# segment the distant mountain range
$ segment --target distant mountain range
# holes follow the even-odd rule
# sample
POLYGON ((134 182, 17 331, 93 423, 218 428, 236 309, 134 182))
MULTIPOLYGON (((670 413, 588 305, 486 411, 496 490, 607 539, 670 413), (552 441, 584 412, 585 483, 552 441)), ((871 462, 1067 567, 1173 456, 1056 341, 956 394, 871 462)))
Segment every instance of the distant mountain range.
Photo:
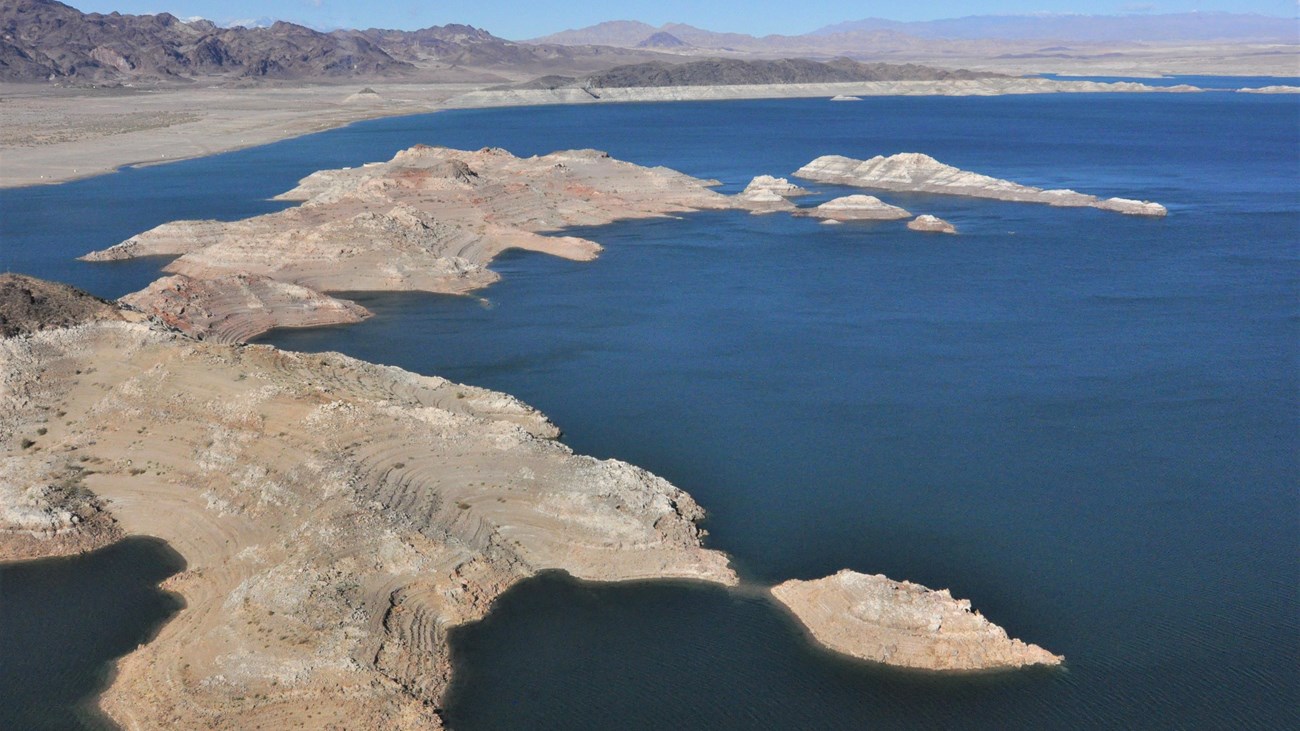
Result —
POLYGON ((25 82, 106 83, 147 80, 182 81, 214 75, 227 79, 309 79, 399 77, 427 74, 431 68, 507 69, 530 76, 544 69, 593 70, 660 57, 653 51, 513 43, 467 25, 450 25, 413 31, 345 30, 323 33, 292 23, 276 22, 267 27, 223 28, 203 18, 185 22, 167 13, 154 15, 88 14, 54 0, 0 0, 0 80, 25 82))
POLYGON ((965 41, 988 40, 1087 43, 1193 42, 1216 41, 1271 43, 1300 43, 1297 19, 1259 15, 1214 12, 1147 15, 1036 15, 976 16, 932 21, 902 22, 874 18, 829 25, 807 34, 789 36, 773 35, 758 37, 735 33, 719 33, 675 22, 658 27, 635 21, 611 21, 576 30, 569 30, 527 41, 533 43, 635 47, 657 34, 669 35, 697 49, 759 52, 822 47, 834 52, 842 52, 846 45, 869 43, 872 39, 900 43, 907 39, 965 41))
MULTIPOLYGON (((512 42, 467 25, 445 25, 410 31, 373 29, 324 32, 280 21, 264 27, 221 27, 203 18, 184 21, 164 12, 156 15, 88 14, 55 0, 0 0, 0 81, 92 84, 182 82, 208 77, 224 83, 264 80, 395 78, 513 82, 544 75, 573 79, 614 67, 706 57, 852 59, 954 65, 1008 62, 1039 65, 1049 60, 1068 63, 1100 53, 1064 47, 1082 44, 1195 43, 1209 41, 1297 44, 1296 19, 1225 13, 1195 13, 1141 16, 984 16, 914 23, 869 19, 829 26, 805 35, 756 37, 734 33, 719 33, 678 23, 656 27, 634 21, 615 21, 523 42, 512 42)), ((766 77, 803 73, 796 66, 743 68, 716 63, 695 68, 687 74, 766 77)), ((1284 67, 1293 50, 1267 48, 1256 55, 1272 54, 1274 66, 1284 67)), ((674 76, 661 66, 643 66, 632 76, 674 76)))

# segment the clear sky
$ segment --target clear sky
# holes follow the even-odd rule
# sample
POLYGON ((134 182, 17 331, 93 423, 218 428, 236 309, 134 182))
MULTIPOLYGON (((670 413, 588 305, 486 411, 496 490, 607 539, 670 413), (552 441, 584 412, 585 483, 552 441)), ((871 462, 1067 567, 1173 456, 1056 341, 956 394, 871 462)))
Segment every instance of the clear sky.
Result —
POLYGON ((362 28, 372 27, 410 29, 450 23, 467 23, 509 39, 524 39, 610 20, 640 20, 655 25, 679 21, 711 30, 748 33, 756 35, 805 33, 836 22, 874 17, 898 20, 921 20, 992 14, 1067 13, 1111 14, 1204 11, 1246 12, 1294 18, 1300 0, 811 0, 613 0, 387 0, 63 0, 85 12, 157 13, 165 11, 182 18, 202 16, 224 25, 263 18, 282 19, 322 29, 339 27, 362 28))

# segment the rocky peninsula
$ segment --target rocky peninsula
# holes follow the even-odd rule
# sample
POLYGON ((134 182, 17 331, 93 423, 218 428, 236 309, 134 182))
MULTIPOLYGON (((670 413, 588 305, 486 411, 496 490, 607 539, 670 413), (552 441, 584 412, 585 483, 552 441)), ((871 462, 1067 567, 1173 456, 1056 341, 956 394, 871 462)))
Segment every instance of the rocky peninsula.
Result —
POLYGON ((950 671, 994 670, 1035 665, 1058 666, 1064 659, 1039 647, 1008 637, 1006 632, 972 609, 969 600, 955 600, 947 590, 936 591, 908 582, 897 582, 880 575, 868 575, 846 570, 816 581, 790 580, 771 589, 773 596, 793 612, 820 643, 833 650, 862 659, 908 668, 950 671))
MULTIPOLYGON (((166 582, 188 605, 154 640, 123 659, 100 705, 126 728, 341 727, 419 729, 442 727, 436 711, 449 681, 448 630, 483 617, 496 597, 518 581, 550 568, 589 580, 680 579, 731 585, 738 582, 725 554, 702 547, 701 508, 682 490, 628 463, 578 456, 556 440, 560 431, 539 412, 507 395, 329 353, 309 354, 197 340, 165 324, 60 285, 4 274, 0 292, 41 292, 36 308, 11 296, 0 302, 5 322, 24 321, 0 346, 0 561, 88 551, 125 535, 156 535, 184 556, 188 569, 166 582)), ((1014 640, 946 593, 846 571, 818 582, 790 581, 771 590, 827 647, 870 660, 938 672, 1060 663, 1060 658, 1014 640)))
POLYGON ((1042 189, 959 169, 920 153, 901 153, 889 156, 877 156, 865 161, 837 155, 821 156, 799 169, 794 175, 808 180, 890 191, 952 195, 1010 201, 1040 203, 1064 207, 1090 207, 1138 216, 1163 217, 1167 212, 1165 207, 1157 203, 1115 197, 1103 199, 1096 196, 1065 189, 1042 189))
POLYGON ((483 616, 494 598, 518 580, 550 568, 601 582, 665 577, 735 584, 726 555, 700 547, 702 509, 683 491, 631 464, 576 455, 555 439, 559 431, 544 416, 510 396, 331 354, 308 354, 199 341, 122 312, 109 318, 96 306, 75 320, 0 339, 0 560, 82 551, 123 534, 160 536, 184 556, 189 568, 167 583, 188 605, 153 641, 122 660, 101 705, 127 728, 439 728, 436 710, 450 673, 447 630, 483 616))
POLYGON ((499 278, 486 267, 501 251, 514 247, 582 261, 594 258, 602 248, 596 243, 573 236, 542 235, 572 226, 597 225, 621 219, 661 216, 693 210, 737 207, 734 200, 710 190, 714 181, 702 181, 665 168, 648 168, 613 159, 601 152, 581 149, 522 159, 497 148, 468 151, 419 146, 398 153, 390 162, 313 173, 278 199, 303 202, 300 206, 240 221, 183 221, 164 224, 107 249, 86 255, 84 260, 105 261, 156 255, 178 255, 164 270, 174 275, 124 299, 132 306, 190 334, 238 343, 272 328, 354 322, 368 315, 362 308, 323 292, 416 290, 457 294, 485 287, 499 278))

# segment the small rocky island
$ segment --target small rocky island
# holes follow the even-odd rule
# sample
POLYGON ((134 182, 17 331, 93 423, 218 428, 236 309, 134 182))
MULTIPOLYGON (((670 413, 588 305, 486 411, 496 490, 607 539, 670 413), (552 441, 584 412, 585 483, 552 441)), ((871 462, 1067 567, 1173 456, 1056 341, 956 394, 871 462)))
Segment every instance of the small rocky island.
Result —
POLYGON ((839 222, 854 221, 889 221, 911 218, 912 214, 904 209, 884 202, 874 196, 855 194, 832 199, 815 207, 797 210, 794 215, 804 216, 839 222))
POLYGON ((1157 203, 1115 197, 1102 199, 1097 196, 1066 189, 1046 190, 959 169, 920 153, 901 153, 889 156, 877 156, 865 161, 837 155, 821 156, 799 169, 794 175, 803 179, 879 190, 952 195, 1010 201, 1042 203, 1062 207, 1090 207, 1137 216, 1164 217, 1167 213, 1165 207, 1157 203))
POLYGON ((935 591, 906 581, 898 582, 885 577, 844 570, 832 576, 813 581, 790 580, 773 588, 770 592, 800 620, 818 642, 831 649, 858 658, 901 667, 938 671, 970 671, 1015 668, 1031 665, 1059 666, 1064 659, 1032 644, 1009 638, 1006 632, 972 609, 969 600, 955 600, 947 590, 935 591))

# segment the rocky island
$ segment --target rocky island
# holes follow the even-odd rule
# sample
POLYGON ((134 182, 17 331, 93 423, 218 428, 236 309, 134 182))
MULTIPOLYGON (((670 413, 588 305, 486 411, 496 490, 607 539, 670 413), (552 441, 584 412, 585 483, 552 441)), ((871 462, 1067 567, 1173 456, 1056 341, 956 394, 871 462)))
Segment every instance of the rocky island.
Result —
POLYGON ((733 202, 736 206, 749 209, 754 215, 781 211, 792 212, 798 207, 789 199, 809 194, 807 190, 790 182, 785 178, 779 178, 768 175, 760 175, 753 178, 742 192, 733 197, 733 202))
POLYGON ((901 153, 889 156, 877 156, 864 161, 837 155, 821 156, 799 169, 794 175, 808 180, 882 190, 952 195, 1010 201, 1042 203, 1054 206, 1073 207, 1091 207, 1131 215, 1161 217, 1167 214, 1165 207, 1157 203, 1113 197, 1105 199, 1067 189, 1046 190, 959 169, 920 153, 901 153))
POLYGON ((737 202, 710 189, 713 181, 702 181, 665 168, 648 168, 613 159, 601 152, 581 149, 522 159, 497 148, 468 151, 419 146, 398 153, 390 162, 314 173, 278 199, 303 202, 301 206, 240 221, 183 221, 164 224, 83 259, 101 261, 156 255, 179 255, 164 270, 175 275, 125 299, 127 303, 191 334, 238 342, 275 327, 355 322, 368 314, 360 306, 323 294, 330 291, 418 290, 457 294, 481 288, 499 279, 486 265, 503 250, 516 247, 576 260, 592 260, 602 247, 579 237, 542 235, 572 226, 597 225, 620 219, 661 216, 692 210, 738 207, 737 202))
POLYGON ((854 221, 888 221, 909 218, 913 215, 902 208, 888 204, 873 196, 858 194, 833 199, 814 207, 796 211, 795 215, 806 216, 835 222, 854 221))
POLYGON ((1036 646, 1008 637, 1006 632, 972 609, 969 600, 955 600, 947 590, 936 591, 908 582, 897 582, 880 575, 868 575, 846 570, 816 581, 790 580, 771 589, 773 596, 793 612, 820 643, 833 650, 862 659, 908 668, 953 671, 991 670, 1036 665, 1058 666, 1064 659, 1036 646))
POLYGON ((956 234, 957 230, 954 225, 945 220, 930 214, 923 214, 918 216, 907 224, 908 229, 915 231, 934 233, 956 234))

